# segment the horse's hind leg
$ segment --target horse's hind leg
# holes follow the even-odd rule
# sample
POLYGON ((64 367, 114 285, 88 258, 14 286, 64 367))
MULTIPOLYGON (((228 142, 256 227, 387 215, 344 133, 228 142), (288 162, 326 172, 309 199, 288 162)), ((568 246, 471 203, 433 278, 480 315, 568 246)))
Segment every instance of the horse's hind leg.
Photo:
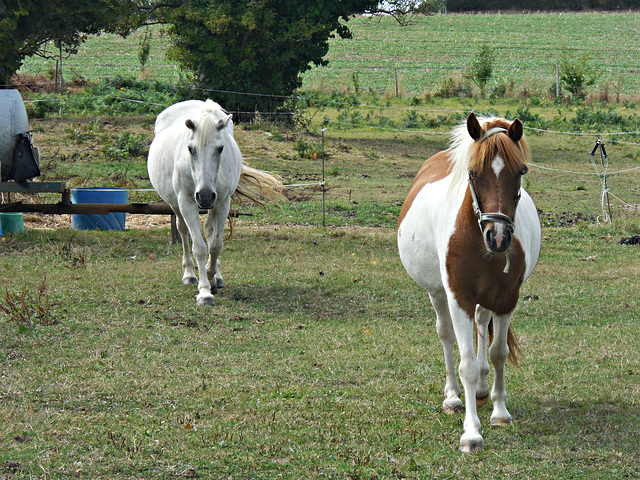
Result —
POLYGON ((205 224, 205 233, 207 240, 209 251, 209 256, 207 264, 207 276, 212 286, 212 292, 215 294, 218 288, 222 288, 224 284, 220 269, 220 262, 219 257, 223 248, 223 242, 224 228, 227 218, 230 202, 230 198, 227 201, 217 205, 215 210, 211 210, 208 215, 205 224))
POLYGON ((476 405, 480 407, 484 406, 488 400, 490 388, 487 379, 488 374, 490 369, 487 356, 488 340, 488 326, 492 316, 492 312, 478 305, 476 306, 475 319, 477 331, 477 357, 480 364, 480 378, 478 382, 476 394, 476 405))
POLYGON ((436 324, 437 332, 443 348, 446 372, 446 381, 444 391, 445 399, 443 403, 443 410, 447 413, 460 413, 464 410, 464 406, 460 398, 461 392, 459 385, 456 378, 456 369, 454 361, 454 343, 455 335, 450 314, 447 300, 445 295, 434 295, 430 294, 430 298, 436 312, 437 318, 436 324))
POLYGON ((182 262, 183 274, 182 280, 183 284, 188 285, 197 284, 198 280, 195 274, 194 267, 194 263, 191 255, 189 243, 190 241, 190 236, 189 231, 183 216, 179 213, 176 213, 177 227, 180 234, 183 250, 182 262))

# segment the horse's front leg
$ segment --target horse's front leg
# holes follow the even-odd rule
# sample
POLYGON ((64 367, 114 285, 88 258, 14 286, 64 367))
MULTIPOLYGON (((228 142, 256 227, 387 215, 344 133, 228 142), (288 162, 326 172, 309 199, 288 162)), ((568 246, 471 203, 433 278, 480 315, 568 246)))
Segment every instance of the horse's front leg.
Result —
POLYGON ((476 306, 475 319, 477 330, 477 356, 480 366, 480 376, 477 387, 476 396, 476 403, 478 407, 484 406, 488 400, 490 387, 487 378, 490 369, 487 355, 488 341, 488 326, 492 317, 492 312, 478 305, 476 306))
POLYGON ((495 375, 493 387, 491 394, 493 405, 493 410, 491 418, 491 426, 506 425, 512 423, 512 418, 506 407, 506 400, 507 396, 505 387, 504 376, 504 367, 509 354, 508 337, 508 332, 512 314, 494 316, 494 337, 489 352, 495 375))
POLYGON ((460 398, 461 392, 459 385, 456 378, 456 373, 453 348, 455 336, 446 295, 430 295, 430 299, 437 315, 436 326, 438 335, 442 345, 444 354, 446 379, 444 391, 445 399, 443 402, 443 411, 450 414, 464 412, 464 406, 460 398))
POLYGON ((460 450, 464 452, 470 452, 483 449, 483 439, 481 433, 481 425, 477 414, 476 397, 477 386, 480 378, 480 365, 476 357, 474 342, 474 321, 452 297, 449 302, 449 307, 460 354, 459 376, 464 388, 465 398, 465 410, 464 431, 460 439, 460 450))
POLYGON ((222 288, 224 284, 220 269, 220 262, 219 257, 223 248, 224 227, 227 219, 230 205, 230 199, 216 205, 215 209, 210 210, 205 223, 205 230, 209 251, 209 258, 207 264, 207 275, 212 287, 213 294, 217 293, 217 289, 222 288))
POLYGON ((181 242, 183 250, 182 261, 183 274, 182 281, 184 285, 197 284, 198 280, 195 274, 193 260, 191 256, 190 245, 190 239, 189 230, 183 216, 178 212, 176 212, 177 227, 181 238, 181 242))
MULTIPOLYGON (((199 292, 196 298, 198 305, 209 305, 214 306, 215 302, 211 290, 211 286, 206 273, 206 264, 207 246, 202 236, 200 219, 198 207, 194 204, 185 202, 181 207, 182 214, 192 240, 192 248, 198 270, 198 288, 199 292)), ((183 250, 185 240, 183 235, 183 250)), ((185 278, 187 274, 187 270, 185 268, 185 278)))

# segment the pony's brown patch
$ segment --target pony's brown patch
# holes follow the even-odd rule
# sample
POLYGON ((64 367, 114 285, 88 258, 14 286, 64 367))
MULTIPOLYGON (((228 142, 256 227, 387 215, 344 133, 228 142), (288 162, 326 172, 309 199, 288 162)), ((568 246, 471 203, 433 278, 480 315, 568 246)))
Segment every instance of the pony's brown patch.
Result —
POLYGON ((448 150, 437 153, 428 159, 422 166, 413 183, 407 198, 404 203, 399 216, 398 225, 399 226, 410 208, 415 198, 425 185, 435 182, 444 178, 450 173, 451 167, 451 161, 448 150))

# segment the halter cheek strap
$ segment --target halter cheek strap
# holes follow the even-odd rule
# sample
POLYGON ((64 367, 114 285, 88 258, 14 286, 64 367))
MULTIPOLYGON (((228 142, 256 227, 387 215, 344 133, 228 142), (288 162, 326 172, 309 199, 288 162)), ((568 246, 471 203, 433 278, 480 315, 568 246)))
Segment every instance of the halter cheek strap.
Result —
MULTIPOLYGON (((470 174, 469 179, 469 187, 472 199, 472 208, 475 216, 476 216, 481 232, 482 230, 482 222, 489 221, 497 221, 503 223, 507 229, 508 229, 513 233, 515 226, 514 221, 507 215, 497 212, 483 213, 480 208, 478 198, 473 184, 473 180, 470 174)), ((516 207, 520 197, 519 194, 516 203, 516 207)))

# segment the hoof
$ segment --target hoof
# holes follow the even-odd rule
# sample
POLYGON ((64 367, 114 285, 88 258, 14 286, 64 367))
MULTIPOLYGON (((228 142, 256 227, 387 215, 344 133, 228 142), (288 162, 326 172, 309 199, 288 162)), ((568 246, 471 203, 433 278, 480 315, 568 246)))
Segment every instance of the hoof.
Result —
POLYGON ((213 295, 209 295, 211 296, 205 296, 199 297, 201 296, 196 296, 197 305, 201 305, 216 306, 215 301, 213 295))
POLYGON ((182 279, 182 283, 185 285, 193 285, 198 283, 198 281, 196 277, 185 277, 182 279))
POLYGON ((445 413, 450 414, 458 414, 463 413, 465 409, 463 404, 459 399, 457 402, 453 402, 447 403, 448 402, 443 403, 443 409, 445 413))
POLYGON ((461 438, 460 445, 460 451, 465 453, 469 453, 477 451, 483 451, 483 440, 484 439, 480 438, 475 440, 462 440, 461 438))
POLYGON ((482 407, 486 405, 488 401, 488 394, 486 395, 480 396, 476 396, 476 404, 478 408, 482 407))
POLYGON ((507 417, 509 418, 491 418, 490 422, 492 427, 502 426, 509 425, 513 422, 512 421, 511 417, 507 417))

